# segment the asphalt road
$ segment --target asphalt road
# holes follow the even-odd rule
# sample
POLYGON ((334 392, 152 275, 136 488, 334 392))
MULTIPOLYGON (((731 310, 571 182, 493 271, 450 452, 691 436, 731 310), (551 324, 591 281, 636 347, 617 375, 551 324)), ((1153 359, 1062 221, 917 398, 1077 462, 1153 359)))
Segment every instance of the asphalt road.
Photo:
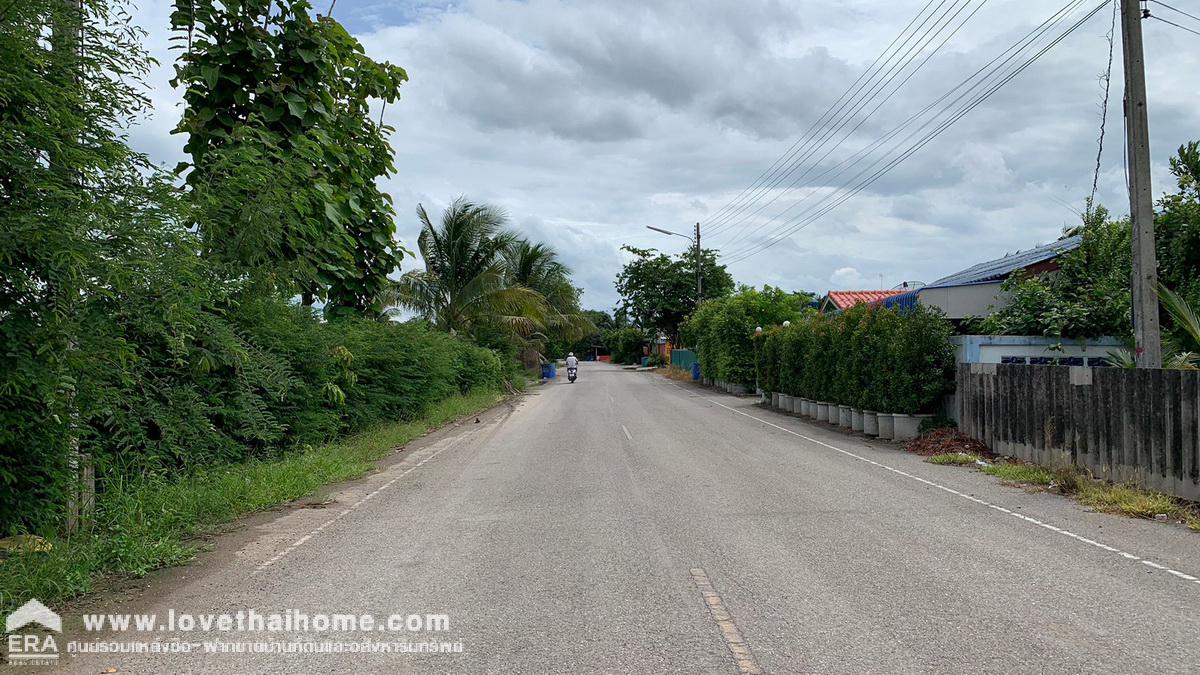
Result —
MULTIPOLYGON (((375 672, 615 673, 968 672, 1200 673, 1200 543, 1200 536, 1174 526, 1092 513, 1060 496, 1022 491, 972 470, 931 465, 894 447, 758 408, 754 402, 675 383, 655 374, 585 363, 574 386, 561 381, 538 388, 515 404, 413 445, 375 475, 331 491, 328 505, 287 510, 229 535, 193 567, 157 576, 145 592, 111 602, 105 611, 206 614, 259 612, 447 615, 449 631, 326 631, 259 633, 205 630, 107 634, 105 640, 174 639, 196 645, 189 654, 80 655, 59 667, 77 672, 268 673, 375 672), (370 641, 460 643, 459 653, 206 653, 204 642, 370 641)), ((76 618, 65 617, 71 639, 84 639, 76 618)))

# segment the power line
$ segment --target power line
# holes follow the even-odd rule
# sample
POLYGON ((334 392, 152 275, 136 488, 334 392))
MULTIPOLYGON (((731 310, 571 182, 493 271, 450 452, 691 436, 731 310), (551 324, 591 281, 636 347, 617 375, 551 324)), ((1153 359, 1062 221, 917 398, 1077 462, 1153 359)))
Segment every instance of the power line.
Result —
POLYGON ((1169 10, 1198 21, 1200 21, 1200 17, 1178 9, 1166 3, 1159 0, 1148 0, 1169 10))
POLYGON ((1190 28, 1152 14, 1148 14, 1147 17, 1170 25, 1196 35, 1200 37, 1200 31, 1190 28))
MULTIPOLYGON (((808 148, 808 157, 816 153, 832 139, 881 92, 886 90, 942 31, 952 23, 973 0, 969 0, 959 7, 956 1, 957 10, 942 24, 940 19, 917 39, 917 43, 911 44, 901 58, 902 62, 893 63, 883 75, 884 79, 872 85, 870 90, 856 102, 851 102, 836 119, 831 119, 828 123, 835 126, 828 127, 815 138, 815 144, 808 148)), ((775 188, 790 176, 803 164, 804 157, 791 162, 784 173, 779 175, 770 185, 765 186, 765 192, 775 188)), ((744 217, 736 222, 728 220, 743 213, 754 204, 746 203, 734 212, 725 216, 726 221, 719 229, 724 230, 744 221, 744 217)), ((920 65, 905 78, 905 83, 934 55, 930 53, 920 65)), ((856 128, 864 123, 881 107, 881 103, 860 121, 856 128)), ((759 207, 754 213, 758 213, 782 196, 777 194, 765 205, 759 207)), ((849 137, 848 133, 828 151, 832 152, 849 137)), ((894 89, 886 97, 884 103, 892 97, 898 89, 894 89)), ((948 39, 947 37, 934 51, 940 50, 948 39)), ((793 187, 801 178, 796 178, 789 187, 793 187)), ((928 22, 928 17, 918 29, 923 28, 928 22)), ((942 10, 941 4, 934 11, 942 10)))
MULTIPOLYGON (((824 154, 812 161, 807 169, 793 179, 783 191, 779 192, 752 212, 744 215, 731 225, 737 225, 758 214, 777 201, 788 191, 794 188, 822 162, 837 150, 849 139, 911 80, 982 8, 988 0, 983 0, 913 69, 864 116, 832 146, 825 150, 824 154)), ((844 116, 843 121, 827 139, 841 131, 870 101, 864 103, 844 116)), ((965 10, 969 3, 958 10, 943 27, 948 26, 965 10)), ((787 175, 791 175, 802 164, 798 161, 787 175)), ((811 152, 807 159, 811 158, 821 148, 817 147, 811 152)), ((894 77, 888 81, 887 85, 894 81, 894 77)), ((921 48, 929 45, 928 40, 921 48)), ((786 174, 781 180, 787 178, 786 174)))
POLYGON ((940 17, 931 28, 925 28, 948 1, 942 0, 931 13, 923 19, 909 37, 902 35, 892 43, 902 42, 899 50, 890 55, 891 45, 883 54, 884 63, 864 80, 860 77, 856 86, 852 86, 850 98, 836 113, 831 115, 844 97, 830 107, 817 123, 815 133, 807 135, 808 139, 799 149, 794 145, 783 166, 777 168, 769 178, 756 189, 738 206, 728 211, 724 215, 709 222, 710 233, 715 234, 731 226, 730 220, 743 213, 759 199, 790 176, 800 164, 801 160, 793 160, 799 153, 814 152, 822 147, 843 128, 850 117, 863 109, 881 90, 885 89, 920 55, 920 51, 941 33, 958 14, 974 0, 968 0, 960 7, 957 0, 950 6, 959 8, 945 24, 941 23, 940 17), (911 38, 924 29, 914 43, 911 38), (875 83, 876 76, 882 73, 882 79, 875 83), (892 62, 898 54, 899 60, 892 62), (908 49, 901 52, 906 44, 908 49))
MULTIPOLYGON (((918 120, 925 118, 926 122, 917 131, 926 128, 941 115, 994 76, 1079 7, 1085 0, 1073 0, 1024 36, 1019 41, 1002 52, 958 84, 873 143, 814 178, 819 180, 833 173, 833 180, 843 175, 856 163, 866 158, 870 153, 886 144, 918 120), (931 118, 926 118, 927 114, 967 85, 971 85, 940 112, 931 118), (975 81, 980 75, 985 73, 983 77, 975 81)), ((777 220, 805 202, 812 192, 774 216, 771 220, 777 220)), ((754 243, 748 243, 727 257, 737 257, 754 247, 754 243)), ((874 161, 868 168, 878 165, 883 158, 874 161)), ((834 195, 827 194, 820 201, 826 201, 834 195)), ((884 157, 896 149, 898 145, 884 153, 884 157)), ((852 181, 863 174, 865 170, 850 179, 852 181)), ((845 189, 849 181, 837 189, 845 189)), ((788 227, 784 224, 776 233, 788 227)), ((762 225, 754 231, 762 230, 762 225)))
MULTIPOLYGON (((802 220, 793 221, 791 226, 778 233, 769 241, 757 244, 724 261, 727 265, 744 260, 771 247, 835 209, 868 187, 884 175, 906 160, 987 99, 1096 15, 1107 4, 1107 0, 1098 5, 1072 26, 995 84, 990 89, 958 109, 951 117, 888 163, 832 203, 802 220)), ((869 166, 854 177, 852 181, 870 170, 869 166)), ((919 129, 907 137, 905 141, 917 134, 919 129)))
POLYGON ((874 62, 834 101, 810 128, 806 131, 778 158, 744 190, 736 197, 716 212, 701 222, 707 224, 712 222, 719 217, 732 205, 740 202, 742 196, 752 189, 769 173, 773 174, 776 166, 790 158, 797 148, 825 119, 855 88, 868 74, 872 73, 875 67, 907 33, 916 22, 936 0, 929 0, 926 4, 909 23, 876 58, 874 62))

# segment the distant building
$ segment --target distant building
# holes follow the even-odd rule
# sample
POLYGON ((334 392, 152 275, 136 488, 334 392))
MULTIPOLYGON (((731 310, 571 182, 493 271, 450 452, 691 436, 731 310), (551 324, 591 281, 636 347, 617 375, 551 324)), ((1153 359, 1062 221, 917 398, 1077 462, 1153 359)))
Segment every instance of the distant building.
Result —
POLYGON ((843 311, 859 304, 869 304, 881 302, 891 297, 901 294, 904 290, 868 290, 864 291, 830 291, 820 301, 819 310, 824 313, 843 311))
POLYGON ((1018 273, 1031 275, 1059 270, 1058 258, 1063 254, 1079 247, 1083 237, 1076 235, 1025 251, 1014 253, 995 260, 984 262, 938 280, 918 289, 892 295, 882 300, 883 306, 900 309, 912 307, 917 303, 940 308, 949 319, 957 321, 972 317, 982 317, 1004 308, 1012 299, 1001 287, 1006 280, 1018 273))

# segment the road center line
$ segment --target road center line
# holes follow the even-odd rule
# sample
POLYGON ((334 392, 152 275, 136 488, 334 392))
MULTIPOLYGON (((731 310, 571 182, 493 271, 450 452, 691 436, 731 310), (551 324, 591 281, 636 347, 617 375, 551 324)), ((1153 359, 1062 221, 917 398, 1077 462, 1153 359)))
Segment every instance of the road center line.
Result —
POLYGON ((716 591, 703 568, 691 568, 690 573, 693 581, 704 600, 709 613, 717 625, 722 638, 734 659, 740 673, 747 675, 758 675, 762 672, 754 656, 720 596, 716 591))
POLYGON ((630 441, 634 440, 629 430, 622 423, 621 428, 629 441, 630 441))
MULTIPOLYGON (((832 450, 852 458, 918 482, 1015 518, 1048 531, 1068 537, 1082 543, 1114 554, 1131 561, 1139 562, 1153 569, 1159 570, 1185 581, 1200 585, 1200 578, 1167 567, 1146 558, 1129 553, 1116 548, 1008 509, 904 471, 884 464, 775 424, 766 420, 728 406, 713 398, 705 396, 704 399, 730 411, 749 418, 776 429, 832 450)), ((669 384, 686 392, 684 387, 669 382, 669 384)))

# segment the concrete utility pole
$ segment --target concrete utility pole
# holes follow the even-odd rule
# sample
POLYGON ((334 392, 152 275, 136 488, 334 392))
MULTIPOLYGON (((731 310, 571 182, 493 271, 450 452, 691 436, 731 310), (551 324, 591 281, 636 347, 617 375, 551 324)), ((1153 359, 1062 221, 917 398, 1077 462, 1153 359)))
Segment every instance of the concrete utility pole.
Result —
POLYGON ((1157 290, 1156 254, 1154 240, 1154 218, 1143 44, 1141 23, 1143 16, 1139 0, 1121 0, 1125 87, 1125 118, 1127 138, 1132 250, 1132 309, 1134 328, 1136 362, 1139 368, 1162 368, 1162 359, 1157 290))

